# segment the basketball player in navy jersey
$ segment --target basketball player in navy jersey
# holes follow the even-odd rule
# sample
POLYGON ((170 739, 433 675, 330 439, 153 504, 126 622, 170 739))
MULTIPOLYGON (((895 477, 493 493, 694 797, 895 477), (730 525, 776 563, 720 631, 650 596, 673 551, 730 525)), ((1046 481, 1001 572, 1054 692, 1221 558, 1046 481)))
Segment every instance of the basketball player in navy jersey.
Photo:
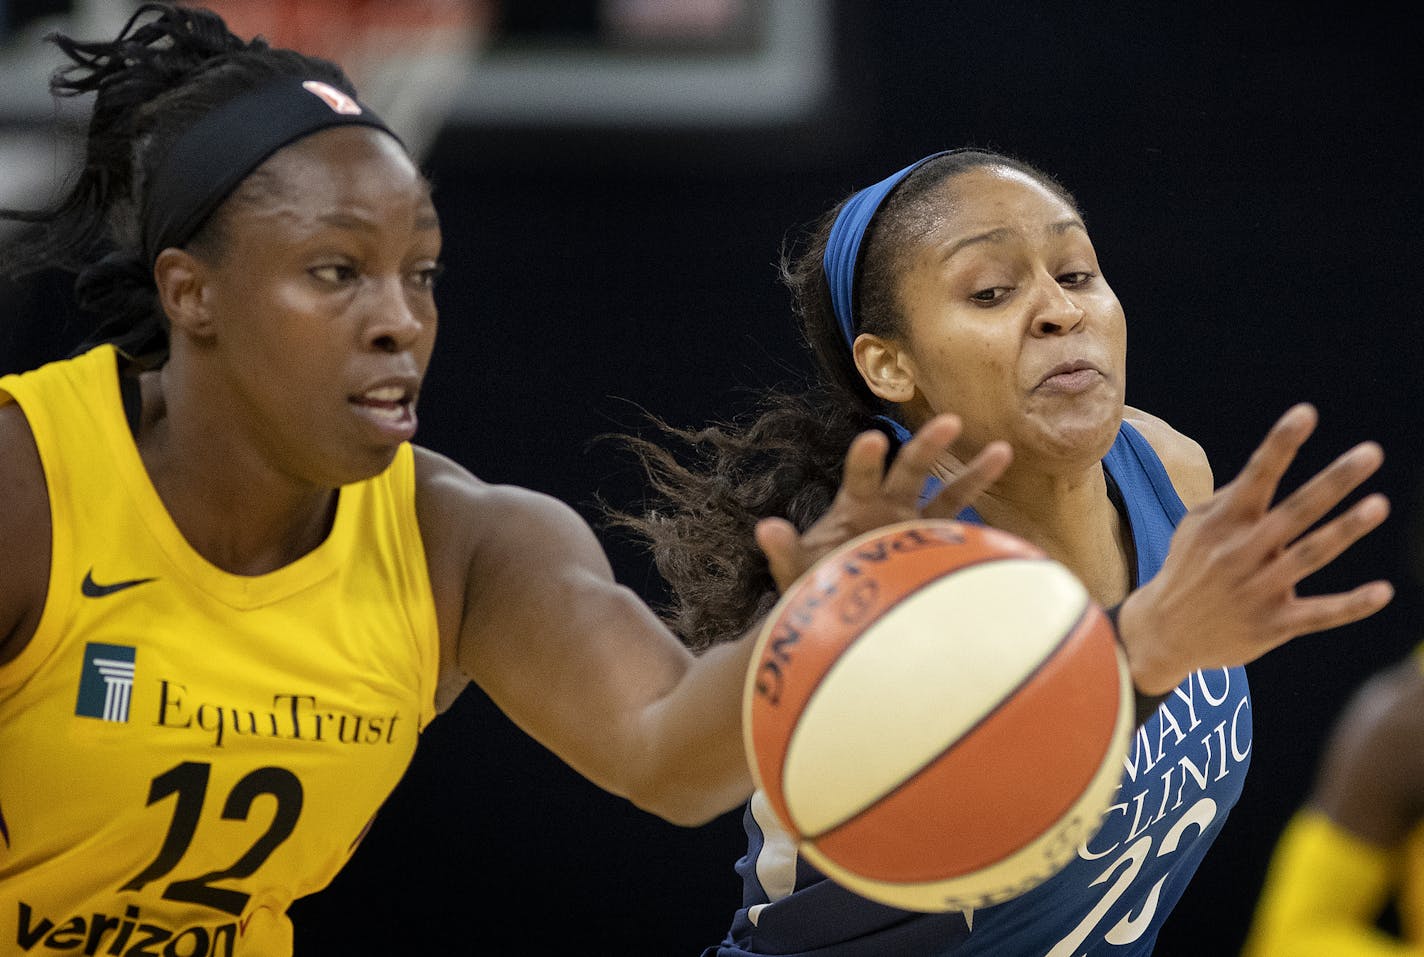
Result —
POLYGON ((1251 707, 1243 664, 1294 636, 1359 620, 1389 601, 1391 586, 1375 581, 1342 594, 1299 598, 1294 587, 1386 518, 1385 498, 1368 494, 1332 521, 1311 529, 1382 460, 1378 445, 1362 443, 1272 508, 1283 469, 1314 428, 1316 412, 1303 404, 1287 411, 1238 478, 1214 493, 1212 472, 1200 446, 1158 418, 1124 404, 1126 322, 1071 194, 1045 173, 1007 156, 970 149, 932 155, 849 197, 824 215, 783 268, 819 376, 815 390, 770 394, 755 421, 696 432, 668 431, 699 449, 706 468, 686 467, 649 442, 631 439, 663 497, 647 516, 613 515, 648 538, 672 591, 671 624, 693 647, 713 647, 738 635, 775 601, 774 583, 761 556, 739 543, 761 515, 787 515, 804 527, 821 517, 835 489, 834 448, 861 429, 880 428, 897 444, 944 409, 961 414, 964 431, 937 462, 926 493, 961 474, 992 438, 1009 440, 1013 462, 962 519, 990 524, 1030 540, 1077 573, 1099 604, 1116 610, 1140 705, 1140 725, 1126 759, 1120 786, 1100 828, 1059 874, 1014 900, 948 913, 910 913, 856 897, 808 866, 758 793, 744 811, 749 851, 735 866, 744 881, 743 900, 724 940, 704 957, 930 957, 1018 957, 1022 955, 1144 957, 1240 795, 1251 753, 1251 707))

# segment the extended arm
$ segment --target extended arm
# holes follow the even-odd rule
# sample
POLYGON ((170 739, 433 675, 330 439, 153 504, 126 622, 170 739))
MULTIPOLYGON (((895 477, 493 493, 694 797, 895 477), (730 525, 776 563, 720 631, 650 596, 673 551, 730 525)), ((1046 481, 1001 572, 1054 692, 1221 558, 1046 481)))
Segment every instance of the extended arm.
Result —
POLYGON ((1384 456, 1376 443, 1364 442, 1349 450, 1278 503, 1272 503, 1284 475, 1317 422, 1316 410, 1302 403, 1285 412, 1253 454, 1241 474, 1183 517, 1160 573, 1125 599, 1120 609, 1119 626, 1138 690, 1147 695, 1167 693, 1195 669, 1243 665, 1293 638, 1358 621, 1382 609, 1394 595, 1387 581, 1370 582, 1343 593, 1301 597, 1296 592, 1297 584, 1332 561, 1386 518, 1390 508, 1384 495, 1369 494, 1327 522, 1313 527, 1379 468, 1384 456))
MULTIPOLYGON (((752 792, 741 733, 742 697, 752 642, 749 635, 694 657, 632 591, 618 584, 594 533, 572 509, 548 496, 528 490, 482 484, 455 465, 428 452, 421 455, 421 518, 447 642, 445 672, 475 682, 517 725, 594 783, 674 823, 696 825, 736 806, 752 792)), ((958 434, 958 420, 944 416, 925 426, 886 469, 884 436, 872 432, 858 438, 848 453, 842 489, 825 517, 801 536, 780 520, 764 523, 757 535, 783 588, 830 548, 868 530, 918 515, 917 496, 936 454, 958 434)), ((981 458, 950 494, 971 498, 1008 463, 1007 448, 996 447, 981 458)))

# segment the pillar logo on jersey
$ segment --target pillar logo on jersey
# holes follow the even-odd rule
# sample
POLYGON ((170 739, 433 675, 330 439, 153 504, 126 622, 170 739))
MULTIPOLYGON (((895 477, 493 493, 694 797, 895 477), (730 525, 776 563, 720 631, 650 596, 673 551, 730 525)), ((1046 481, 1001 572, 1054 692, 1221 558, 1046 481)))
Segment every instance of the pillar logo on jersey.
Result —
POLYGON ((86 645, 75 714, 125 724, 129 718, 131 695, 134 681, 136 651, 134 647, 91 642, 86 645))

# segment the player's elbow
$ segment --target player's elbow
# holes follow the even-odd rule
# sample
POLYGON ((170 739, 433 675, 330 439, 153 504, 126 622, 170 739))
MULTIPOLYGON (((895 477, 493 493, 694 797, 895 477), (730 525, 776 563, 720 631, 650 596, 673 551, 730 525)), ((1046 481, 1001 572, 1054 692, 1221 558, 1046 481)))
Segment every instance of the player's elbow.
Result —
POLYGON ((624 767, 637 767, 640 771, 632 778, 624 778, 624 796, 636 806, 682 828, 702 826, 743 804, 752 794, 752 782, 744 757, 739 751, 728 757, 718 757, 715 747, 699 748, 684 746, 658 756, 656 749, 644 753, 644 760, 631 762, 624 767))
POLYGON ((640 782, 626 794, 627 799, 641 809, 677 826, 691 828, 700 827, 737 807, 750 796, 750 782, 743 788, 720 787, 709 781, 699 780, 699 776, 674 774, 667 776, 655 776, 640 782))

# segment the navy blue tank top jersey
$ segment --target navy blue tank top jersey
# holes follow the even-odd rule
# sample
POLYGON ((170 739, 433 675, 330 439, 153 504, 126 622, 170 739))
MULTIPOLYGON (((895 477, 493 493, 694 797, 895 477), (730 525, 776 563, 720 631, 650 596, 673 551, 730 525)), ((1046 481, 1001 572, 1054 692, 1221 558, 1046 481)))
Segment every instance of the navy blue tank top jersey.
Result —
MULTIPOLYGON (((743 902, 723 943, 706 949, 701 957, 940 957, 1145 957, 1151 953, 1160 930, 1240 796, 1248 768, 1252 741, 1251 708, 1244 668, 1197 671, 1181 684, 1136 732, 1124 761, 1124 774, 1101 828, 1058 875, 1014 900, 977 911, 931 914, 903 911, 860 898, 829 880, 801 859, 791 838, 778 826, 762 794, 754 795, 743 814, 750 847, 735 868, 744 881, 743 902)), ((1145 582, 1162 566, 1172 534, 1185 509, 1153 448, 1126 422, 1103 462, 1128 518, 1136 553, 1136 582, 1145 582)), ((968 509, 961 517, 979 521, 968 509)))

